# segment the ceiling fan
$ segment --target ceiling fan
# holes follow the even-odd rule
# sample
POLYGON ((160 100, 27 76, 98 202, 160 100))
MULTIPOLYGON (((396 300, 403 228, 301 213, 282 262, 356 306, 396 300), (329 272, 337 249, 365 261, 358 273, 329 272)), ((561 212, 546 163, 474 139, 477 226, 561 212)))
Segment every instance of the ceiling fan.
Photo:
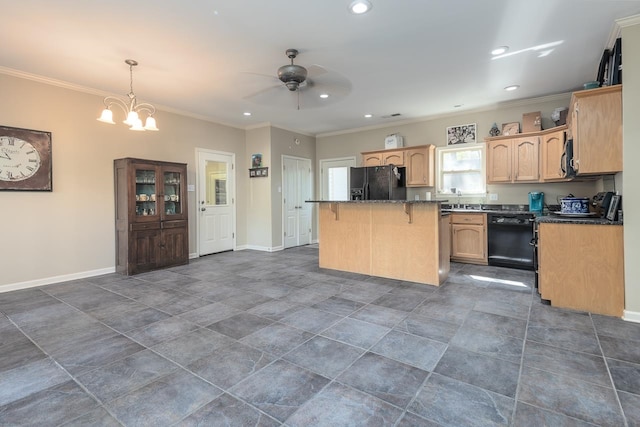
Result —
POLYGON ((310 108, 323 106, 337 101, 345 97, 351 90, 351 83, 342 75, 318 65, 312 65, 306 68, 293 62, 299 54, 298 49, 287 49, 285 53, 292 63, 278 67, 277 76, 258 75, 280 80, 277 84, 248 95, 244 98, 260 104, 277 104, 290 105, 292 100, 285 88, 290 92, 296 92, 297 109, 300 109, 300 97, 302 93, 305 98, 304 106, 310 108))

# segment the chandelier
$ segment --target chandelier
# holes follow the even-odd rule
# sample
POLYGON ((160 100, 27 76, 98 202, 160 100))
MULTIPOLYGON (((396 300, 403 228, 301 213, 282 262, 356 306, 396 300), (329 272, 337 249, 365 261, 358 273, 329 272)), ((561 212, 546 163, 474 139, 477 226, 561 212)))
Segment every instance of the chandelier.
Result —
POLYGON ((139 131, 146 131, 144 130, 156 131, 160 130, 156 126, 156 122, 153 116, 155 112, 155 107, 148 103, 137 103, 136 96, 133 91, 133 67, 138 65, 137 61, 130 59, 124 60, 130 69, 130 91, 128 95, 128 103, 117 97, 110 96, 104 97, 104 101, 105 108, 97 120, 105 123, 114 124, 111 108, 114 105, 120 106, 124 112, 127 118, 122 122, 131 127, 130 130, 139 131), (138 113, 147 114, 144 127, 142 121, 138 113))

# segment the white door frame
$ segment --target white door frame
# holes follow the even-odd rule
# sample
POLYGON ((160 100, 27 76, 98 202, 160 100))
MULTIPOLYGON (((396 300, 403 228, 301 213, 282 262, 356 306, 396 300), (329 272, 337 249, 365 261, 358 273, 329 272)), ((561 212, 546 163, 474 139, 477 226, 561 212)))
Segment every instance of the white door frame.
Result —
POLYGON ((237 251, 237 233, 236 226, 237 206, 236 185, 237 177, 235 165, 236 165, 235 153, 201 148, 196 148, 195 151, 196 176, 195 183, 195 192, 196 234, 196 257, 200 257, 200 216, 199 212, 200 206, 199 200, 200 194, 200 173, 201 175, 199 157, 200 153, 231 156, 232 170, 229 172, 233 174, 233 181, 231 186, 232 196, 232 232, 234 233, 233 244, 233 251, 237 251))
POLYGON ((354 168, 357 165, 355 156, 347 156, 349 157, 333 158, 327 159, 323 159, 319 161, 320 182, 319 189, 319 199, 322 199, 324 194, 325 177, 323 175, 324 167, 326 163, 333 162, 342 162, 340 161, 348 162, 352 162, 354 168))
MULTIPOLYGON (((280 188, 282 189, 280 200, 281 212, 281 223, 282 221, 281 229, 283 234, 286 227, 286 213, 284 207, 284 199, 285 177, 285 168, 284 170, 285 159, 308 161, 311 169, 309 183, 309 191, 310 197, 313 197, 314 179, 313 168, 313 164, 312 159, 304 157, 295 156, 287 155, 282 155, 281 162, 282 167, 281 174, 281 184, 280 188)), ((312 224, 314 217, 314 210, 311 206, 310 215, 311 215, 310 224, 312 224)), ((281 247, 284 249, 285 247, 285 241, 284 234, 281 235, 282 241, 281 247)), ((313 243, 312 235, 310 237, 310 243, 313 243)))

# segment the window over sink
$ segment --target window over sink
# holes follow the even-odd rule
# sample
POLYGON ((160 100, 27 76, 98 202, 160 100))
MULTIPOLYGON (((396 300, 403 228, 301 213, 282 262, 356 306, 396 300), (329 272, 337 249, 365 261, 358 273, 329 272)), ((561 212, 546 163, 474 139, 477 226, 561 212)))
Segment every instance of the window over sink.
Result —
POLYGON ((449 195, 476 196, 486 196, 485 151, 485 144, 469 144, 462 147, 458 146, 453 148, 445 147, 438 147, 436 150, 437 159, 436 188, 438 195, 445 197, 449 195))

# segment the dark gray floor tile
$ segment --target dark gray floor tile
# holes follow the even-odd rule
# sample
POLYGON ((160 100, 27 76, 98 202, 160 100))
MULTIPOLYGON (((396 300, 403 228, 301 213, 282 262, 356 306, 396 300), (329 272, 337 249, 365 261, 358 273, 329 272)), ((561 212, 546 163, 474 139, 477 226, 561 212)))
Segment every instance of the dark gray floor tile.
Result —
POLYGON ((257 316, 244 312, 236 315, 219 321, 208 326, 208 328, 215 331, 236 339, 239 339, 267 326, 273 323, 273 321, 268 319, 257 316))
POLYGON ((637 364, 640 364, 640 342, 626 339, 607 336, 599 336, 599 340, 604 354, 607 357, 625 361, 637 364))
POLYGON ((436 374, 432 374, 413 402, 409 405, 408 410, 440 425, 449 427, 502 426, 509 426, 514 404, 514 399, 462 382, 436 374))
POLYGON ((515 338, 524 339, 527 323, 525 320, 504 316, 481 312, 476 311, 472 311, 466 319, 464 324, 474 328, 493 333, 510 336, 515 338))
POLYGON ((127 279, 127 276, 119 273, 110 273, 103 275, 90 277, 83 280, 93 284, 100 285, 119 281, 127 279))
POLYGON ((440 342, 392 330, 381 340, 376 345, 371 348, 372 352, 391 358, 427 371, 432 371, 442 356, 446 349, 446 345, 440 342))
POLYGON ((210 330, 206 328, 202 328, 168 341, 164 342, 152 347, 153 350, 181 365, 185 366, 203 357, 208 355, 221 348, 235 343, 236 341, 222 334, 210 330))
POLYGON ((592 314, 591 316, 594 324, 599 335, 604 335, 624 339, 640 341, 640 324, 623 320, 615 317, 592 314))
POLYGON ((451 340, 459 328, 458 324, 446 322, 423 316, 415 314, 411 314, 400 322, 394 329, 407 333, 442 342, 447 343, 451 340))
POLYGON ((621 361, 613 359, 607 359, 607 363, 613 379, 616 389, 640 395, 640 365, 621 361))
POLYGON ((457 332, 450 342, 450 345, 488 356, 506 360, 515 363, 519 364, 521 360, 524 341, 520 339, 488 332, 470 327, 465 323, 457 332))
POLYGON ((68 381, 59 385, 36 392, 0 408, 0 425, 7 426, 34 426, 57 425, 76 418, 78 413, 83 413, 98 407, 98 403, 85 392, 73 381, 68 381))
POLYGON ((53 354, 54 359, 64 367, 71 375, 76 375, 111 363, 143 350, 144 347, 124 336, 120 335, 114 335, 98 341, 90 340, 66 349, 62 352, 53 354))
POLYGON ((120 427, 123 426, 102 407, 98 407, 62 425, 61 427, 120 427))
MULTIPOLYGON (((14 313, 9 315, 12 321, 16 323, 21 328, 29 330, 35 330, 41 327, 49 325, 52 323, 57 323, 61 320, 77 316, 83 317, 85 315, 77 309, 59 301, 41 292, 42 297, 36 297, 35 301, 40 303, 29 304, 28 309, 22 310, 18 310, 14 313)), ((6 294, 4 294, 0 301, 4 299, 6 294)), ((18 304, 19 308, 22 305, 18 304)))
POLYGON ((633 394, 624 392, 619 392, 618 395, 629 427, 636 427, 640 426, 640 395, 633 394))
POLYGON ((248 310, 248 313, 278 321, 298 311, 304 307, 302 306, 282 300, 273 300, 268 302, 258 305, 248 310))
POLYGON ((340 293, 335 295, 341 298, 345 298, 350 300, 357 301, 365 303, 370 303, 378 298, 384 294, 388 292, 388 290, 382 290, 375 288, 373 288, 368 284, 359 283, 354 285, 350 285, 344 288, 340 293))
POLYGON ((620 426, 624 424, 615 394, 613 389, 592 384, 568 377, 524 366, 520 382, 519 400, 529 404, 603 426, 620 426))
POLYGON ((150 347, 162 342, 169 340, 190 332, 198 328, 198 326, 186 320, 176 317, 170 317, 134 330, 128 331, 127 334, 129 337, 145 346, 150 347))
POLYGON ((121 397, 106 404, 109 410, 113 412, 120 421, 127 425, 169 425, 178 421, 195 410, 221 395, 222 391, 184 370, 180 370, 157 380, 125 396, 121 397))
POLYGON ((290 302, 302 305, 310 306, 325 300, 329 296, 325 293, 314 292, 313 287, 305 288, 292 292, 282 299, 290 302))
POLYGON ((31 310, 40 309, 49 305, 60 305, 60 302, 40 289, 27 289, 4 293, 0 299, 0 313, 3 313, 13 320, 18 315, 30 312, 31 310))
POLYGON ((117 335, 115 331, 85 314, 81 314, 63 318, 65 319, 51 324, 37 328, 25 327, 25 331, 29 337, 33 340, 48 353, 58 353, 74 346, 90 340, 96 341, 117 335))
POLYGON ((332 383, 299 409, 286 421, 286 425, 293 427, 305 427, 309 426, 320 427, 353 426, 374 427, 391 427, 402 414, 401 410, 381 400, 338 383, 332 383))
POLYGON ((207 326, 219 321, 233 316, 242 313, 242 311, 228 305, 215 302, 190 311, 185 312, 180 314, 179 317, 202 326, 207 326))
POLYGON ((535 326, 560 327, 567 329, 574 329, 592 333, 594 329, 593 323, 588 313, 560 309, 550 306, 542 304, 533 304, 531 309, 530 322, 529 324, 535 326))
POLYGON ((314 333, 318 333, 333 325, 342 319, 344 317, 309 307, 304 307, 281 319, 281 322, 292 326, 301 329, 314 333))
POLYGON ((281 356, 311 338, 314 334, 295 328, 291 327, 281 323, 275 323, 242 338, 240 341, 243 343, 270 353, 276 356, 281 356))
POLYGON ((48 358, 20 366, 8 371, 0 372, 0 407, 25 397, 29 395, 55 386, 70 380, 70 376, 52 360, 48 358))
POLYGON ((405 408, 420 388, 429 373, 421 369, 372 353, 366 353, 338 377, 337 381, 372 395, 399 407, 405 408))
POLYGON ((113 363, 77 376, 78 380, 94 395, 103 403, 128 393, 178 369, 176 365, 149 350, 145 350, 113 363))
POLYGON ((514 426, 523 427, 537 427, 541 426, 560 427, 593 427, 596 425, 578 419, 569 417, 564 415, 539 408, 520 402, 518 402, 516 406, 516 411, 513 424, 514 426))
POLYGON ((143 296, 151 292, 154 292, 158 290, 158 286, 153 286, 146 282, 129 276, 128 278, 121 280, 98 285, 102 288, 126 297, 135 299, 143 296))
POLYGON ((88 311, 94 309, 118 305, 129 300, 128 298, 122 296, 96 286, 86 285, 82 289, 67 291, 69 292, 59 292, 55 294, 56 297, 73 306, 83 311, 88 311))
POLYGON ((514 363, 468 351, 458 347, 450 346, 443 355, 434 371, 439 374, 452 378, 510 397, 515 397, 518 381, 520 367, 519 363, 514 363))
POLYGON ((443 427, 437 423, 418 416, 410 412, 405 412, 405 413, 395 426, 396 427, 443 427))
POLYGON ((193 294, 201 297, 210 301, 219 302, 229 298, 240 296, 247 292, 235 286, 229 286, 219 283, 212 283, 208 281, 203 282, 199 282, 184 288, 186 292, 193 292, 193 294))
POLYGON ((611 383, 604 360, 601 356, 592 355, 568 350, 561 349, 534 342, 527 341, 525 348, 523 361, 526 366, 568 376, 577 379, 601 385, 607 387, 611 387, 611 383))
POLYGON ((599 355, 601 354, 600 348, 594 331, 590 332, 572 329, 566 329, 561 327, 535 326, 530 325, 528 328, 527 337, 527 341, 534 341, 545 344, 570 350, 599 355))
POLYGON ((7 371, 47 357, 39 348, 18 330, 15 328, 9 331, 4 331, 0 332, 0 341, 4 344, 0 346, 0 372, 7 371))
POLYGON ((390 292, 390 293, 385 294, 372 302, 373 304, 405 312, 410 312, 426 299, 428 295, 423 293, 394 293, 390 292))
POLYGON ((287 418, 328 384, 329 380, 321 376, 293 365, 282 360, 278 360, 235 386, 230 390, 234 394, 280 421, 284 422, 287 418))
POLYGON ((404 311, 396 310, 391 308, 370 304, 349 315, 353 318, 391 328, 395 326, 405 318, 407 317, 407 313, 404 311))
POLYGON ((450 303, 429 297, 429 298, 420 305, 414 309, 413 313, 419 315, 450 323, 458 324, 462 324, 471 311, 473 306, 474 305, 462 306, 451 304, 450 303))
POLYGON ((365 305, 363 303, 333 296, 311 306, 314 308, 332 313, 341 316, 347 316, 360 308, 365 305))
POLYGON ((365 352, 363 349, 352 346, 320 336, 317 336, 296 348, 284 356, 284 359, 329 378, 333 379, 365 352))
POLYGON ((380 339, 391 330, 385 327, 362 321, 351 318, 346 318, 327 329, 321 335, 352 345, 366 349, 370 347, 380 340, 380 339))
POLYGON ((267 297, 267 296, 251 292, 244 292, 242 295, 234 296, 226 299, 222 301, 223 303, 234 307, 243 310, 247 310, 256 306, 272 300, 272 298, 267 297))
POLYGON ((170 317, 170 315, 155 309, 146 306, 134 301, 131 300, 115 306, 93 310, 89 312, 91 316, 120 332, 125 332, 146 326, 150 324, 170 317))
POLYGON ((258 294, 263 295, 267 297, 275 299, 284 297, 290 293, 298 289, 298 288, 281 283, 273 281, 263 280, 254 283, 247 289, 258 294))
POLYGON ((274 357, 257 349, 239 343, 235 343, 227 347, 224 347, 190 364, 187 368, 201 377, 225 390, 236 384, 250 375, 254 374, 274 360, 274 357))
POLYGON ((479 301, 475 304, 473 310, 493 314, 527 320, 529 315, 530 305, 510 302, 506 302, 502 300, 492 299, 486 299, 488 300, 479 301))
POLYGON ((238 426, 275 427, 282 424, 264 414, 247 404, 242 402, 227 394, 223 394, 176 425, 183 427, 197 427, 201 426, 218 427, 238 426))
POLYGON ((173 289, 168 289, 166 290, 159 290, 152 293, 148 293, 135 299, 140 303, 152 307, 169 314, 176 315, 189 311, 197 309, 206 305, 210 304, 210 301, 196 296, 191 296, 173 289))

